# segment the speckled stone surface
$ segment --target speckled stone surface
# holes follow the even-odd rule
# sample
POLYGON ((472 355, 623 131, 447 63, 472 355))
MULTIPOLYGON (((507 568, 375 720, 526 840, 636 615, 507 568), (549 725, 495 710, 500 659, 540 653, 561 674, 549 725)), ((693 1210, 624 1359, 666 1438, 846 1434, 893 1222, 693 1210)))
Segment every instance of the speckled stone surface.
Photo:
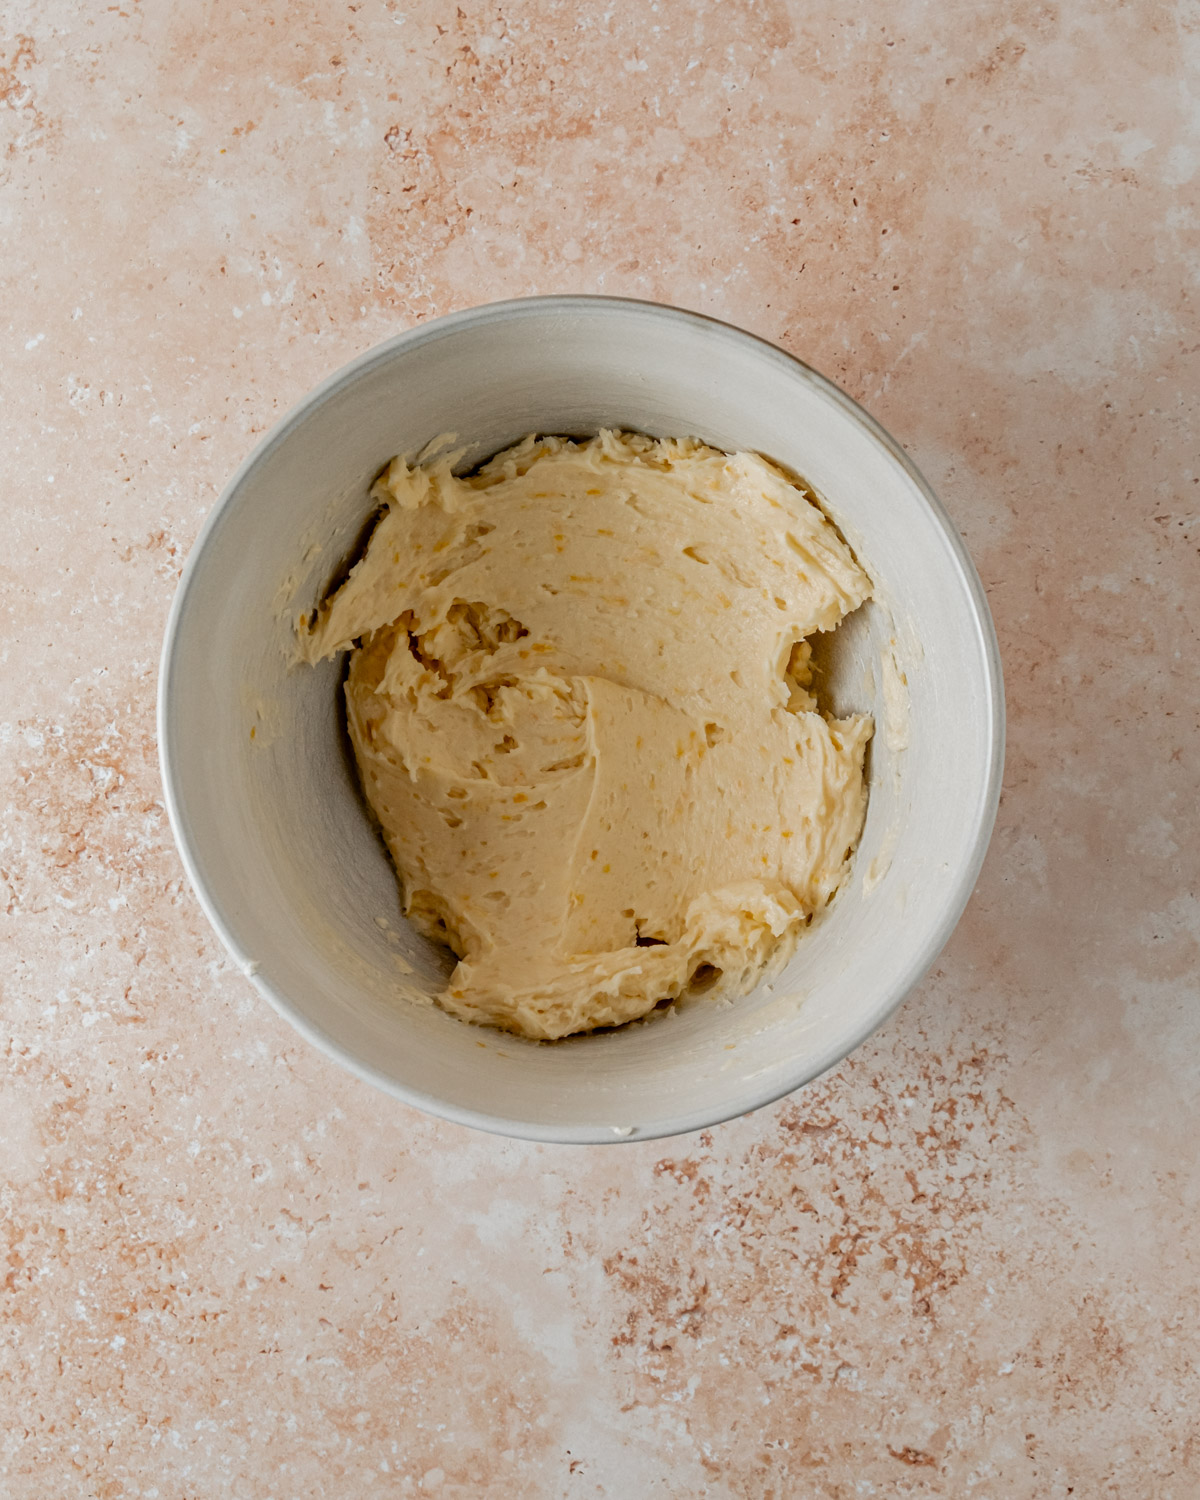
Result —
POLYGON ((1194 3, 824 4, 474 3, 1 0, 0 133, 3 544, 0 548, 0 1492, 9 1500, 314 1496, 729 1497, 971 1496, 1191 1500, 1200 1492, 1197 780, 1200 15, 1194 3), (300 1041, 228 963, 185 884, 163 810, 153 727, 158 645, 183 557, 225 480, 262 431, 320 378, 379 339, 441 312, 505 296, 568 290, 623 292, 716 313, 780 343, 842 382, 904 441, 967 536, 992 601, 1006 663, 1011 727, 1005 793, 993 846, 967 915, 930 977, 875 1038, 820 1084, 780 1105, 694 1138, 601 1149, 542 1149, 438 1124, 360 1085, 300 1041))

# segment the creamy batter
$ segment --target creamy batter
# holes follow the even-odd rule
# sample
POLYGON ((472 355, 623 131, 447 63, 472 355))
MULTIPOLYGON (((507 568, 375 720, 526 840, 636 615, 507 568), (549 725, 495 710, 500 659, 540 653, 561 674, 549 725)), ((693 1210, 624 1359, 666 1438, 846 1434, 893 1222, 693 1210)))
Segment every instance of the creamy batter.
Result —
POLYGON ((384 507, 360 562, 299 631, 310 662, 352 648, 346 691, 347 718, 364 790, 400 876, 406 914, 424 934, 449 945, 460 960, 439 1002, 454 1015, 544 1040, 626 1022, 682 995, 741 995, 790 956, 800 931, 839 889, 865 818, 863 762, 872 720, 824 716, 811 692, 808 637, 831 629, 870 595, 871 583, 825 515, 781 472, 754 454, 727 455, 695 442, 606 431, 586 442, 531 436, 464 479, 453 476, 454 454, 411 465, 395 459, 374 491, 384 507))

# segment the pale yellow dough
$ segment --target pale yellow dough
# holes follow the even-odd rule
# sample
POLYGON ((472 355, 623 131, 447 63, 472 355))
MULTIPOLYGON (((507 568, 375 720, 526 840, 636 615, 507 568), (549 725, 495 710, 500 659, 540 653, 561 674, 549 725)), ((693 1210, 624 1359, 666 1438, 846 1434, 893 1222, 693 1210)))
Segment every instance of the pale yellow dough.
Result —
POLYGON ((776 468, 753 454, 727 455, 697 443, 606 431, 588 442, 530 437, 464 479, 452 475, 453 454, 411 466, 395 459, 375 489, 385 509, 349 579, 299 628, 303 655, 312 662, 353 647, 346 689, 347 718, 365 792, 399 872, 407 915, 426 935, 448 943, 460 959, 439 1001, 452 1015, 547 1040, 628 1021, 686 993, 741 994, 788 958, 802 929, 838 890, 865 819, 863 763, 871 719, 823 717, 810 693, 807 636, 829 630, 870 595, 871 583, 824 514, 776 468))

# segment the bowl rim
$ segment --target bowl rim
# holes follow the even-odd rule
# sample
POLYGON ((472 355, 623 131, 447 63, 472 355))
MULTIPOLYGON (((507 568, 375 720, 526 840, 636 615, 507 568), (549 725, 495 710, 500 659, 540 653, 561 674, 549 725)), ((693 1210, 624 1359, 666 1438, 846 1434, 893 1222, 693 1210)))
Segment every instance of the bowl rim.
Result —
POLYGON ((716 317, 645 299, 595 294, 560 294, 507 299, 463 309, 421 323, 370 347, 323 379, 272 426, 234 471, 200 528, 186 559, 167 619, 159 664, 156 721, 160 770, 169 822, 190 886, 211 926, 254 987, 305 1039, 358 1078, 413 1107, 454 1123, 508 1137, 550 1144, 619 1144, 663 1138, 709 1128, 779 1101, 822 1076, 856 1049, 901 1005, 928 972, 957 925, 975 887, 987 851, 1000 800, 1005 748, 1005 699, 999 644, 983 585, 959 531, 937 495, 900 443, 851 396, 809 364, 763 337, 716 317), (180 630, 206 547, 250 474, 315 411, 374 366, 466 328, 526 314, 588 312, 605 308, 702 328, 719 339, 754 345, 759 356, 793 378, 798 376, 845 413, 905 472, 934 517, 969 598, 985 670, 985 703, 990 722, 983 794, 977 801, 969 855, 956 877, 937 928, 903 972, 894 977, 868 1015, 846 1036, 772 1082, 748 1103, 705 1109, 620 1130, 610 1124, 561 1127, 459 1106, 400 1082, 359 1057, 303 1014, 243 956, 218 898, 204 882, 175 768, 172 741, 172 703, 179 689, 174 672, 180 630))

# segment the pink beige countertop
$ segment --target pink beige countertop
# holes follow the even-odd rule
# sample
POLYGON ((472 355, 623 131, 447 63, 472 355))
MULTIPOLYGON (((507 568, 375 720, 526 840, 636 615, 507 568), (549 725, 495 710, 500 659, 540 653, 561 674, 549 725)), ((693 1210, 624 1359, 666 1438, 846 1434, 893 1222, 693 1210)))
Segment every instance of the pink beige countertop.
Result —
POLYGON ((1193 4, 648 3, 181 3, 0 3, 0 166, 3 503, 0 555, 0 1493, 10 1500, 358 1497, 1055 1497, 1191 1500, 1200 1492, 1197 604, 1200 600, 1198 289, 1200 22, 1193 4), (747 1119, 689 1138, 608 1149, 555 1149, 497 1140, 428 1119, 356 1082, 299 1040, 227 961, 185 884, 164 813, 155 753, 154 697, 160 637, 183 558, 226 478, 264 429, 321 377, 382 338, 439 313, 504 296, 576 290, 632 294, 712 312, 783 344, 841 382, 903 440, 965 533, 989 592, 1004 652, 1011 717, 1005 792, 991 853, 963 922, 926 982, 873 1040, 815 1087, 747 1119))

